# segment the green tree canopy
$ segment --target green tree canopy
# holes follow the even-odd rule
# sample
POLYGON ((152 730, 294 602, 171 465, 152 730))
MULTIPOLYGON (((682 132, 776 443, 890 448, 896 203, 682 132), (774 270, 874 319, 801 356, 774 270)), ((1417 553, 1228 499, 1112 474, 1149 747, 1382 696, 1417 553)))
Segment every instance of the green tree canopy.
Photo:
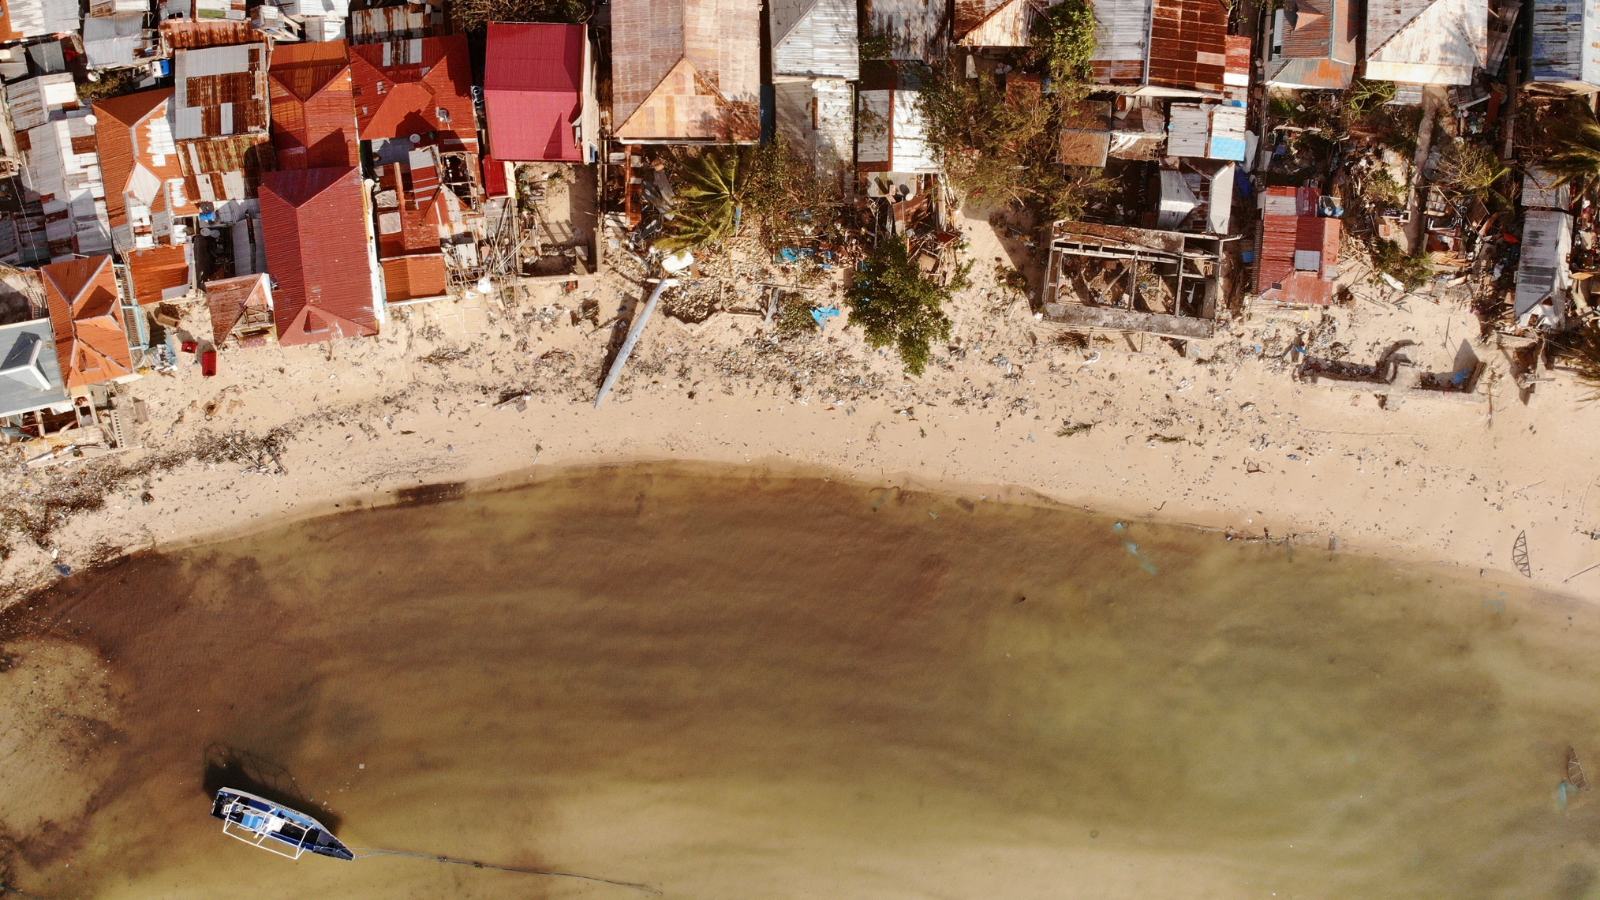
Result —
POLYGON ((481 36, 490 22, 560 22, 579 23, 587 21, 592 15, 590 0, 454 0, 450 7, 451 18, 458 31, 481 36))
POLYGON ((953 187, 969 197, 1032 207, 1050 218, 1077 218, 1092 199, 1111 190, 1102 170, 1086 167, 1064 167, 1057 162, 1060 129, 1069 112, 1078 110, 1081 101, 1068 95, 1043 93, 1036 84, 1022 82, 1008 90, 1002 89, 993 74, 985 72, 968 79, 953 65, 946 63, 934 68, 924 80, 918 98, 930 143, 942 153, 946 176, 953 187))
POLYGON ((1586 110, 1580 114, 1575 115, 1559 128, 1554 151, 1542 162, 1542 168, 1555 176, 1555 186, 1568 185, 1577 194, 1593 194, 1600 185, 1600 123, 1586 110))
POLYGON ((1097 22, 1091 0, 1063 0, 1035 20, 1031 36, 1033 50, 1046 65, 1052 78, 1058 81, 1082 81, 1091 78, 1090 62, 1097 45, 1097 22))
POLYGON ((850 313, 850 323, 861 327, 869 344, 876 348, 895 346, 909 374, 921 376, 929 360, 931 343, 948 339, 952 325, 943 308, 951 293, 950 288, 925 278, 905 242, 898 237, 889 237, 879 242, 855 274, 855 279, 845 297, 850 313))

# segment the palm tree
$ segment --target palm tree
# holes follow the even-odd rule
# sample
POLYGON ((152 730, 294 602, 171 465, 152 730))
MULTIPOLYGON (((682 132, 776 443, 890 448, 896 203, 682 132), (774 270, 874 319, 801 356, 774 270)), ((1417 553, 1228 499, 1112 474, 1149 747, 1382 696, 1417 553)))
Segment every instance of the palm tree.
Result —
POLYGON ((738 148, 709 149, 685 160, 675 180, 675 197, 666 235, 655 244, 663 250, 691 249, 723 241, 737 232, 742 215, 743 195, 747 180, 747 168, 743 154, 738 148))
POLYGON ((1551 340, 1557 354, 1569 368, 1573 369, 1579 380, 1598 392, 1582 399, 1593 401, 1600 398, 1600 325, 1592 322, 1551 340))
POLYGON ((1556 176, 1552 187, 1570 186, 1574 193, 1582 195, 1596 192, 1600 187, 1600 124, 1591 113, 1566 126, 1565 133, 1558 138, 1557 148, 1542 164, 1542 168, 1556 176))

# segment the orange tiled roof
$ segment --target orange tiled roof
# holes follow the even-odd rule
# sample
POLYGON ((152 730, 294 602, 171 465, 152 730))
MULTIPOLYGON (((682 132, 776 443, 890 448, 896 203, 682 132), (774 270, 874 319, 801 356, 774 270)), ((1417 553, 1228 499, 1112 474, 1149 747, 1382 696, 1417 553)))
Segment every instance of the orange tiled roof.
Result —
POLYGON ((98 256, 45 265, 41 270, 64 383, 69 389, 107 382, 132 374, 131 351, 120 313, 120 298, 110 256, 98 256))

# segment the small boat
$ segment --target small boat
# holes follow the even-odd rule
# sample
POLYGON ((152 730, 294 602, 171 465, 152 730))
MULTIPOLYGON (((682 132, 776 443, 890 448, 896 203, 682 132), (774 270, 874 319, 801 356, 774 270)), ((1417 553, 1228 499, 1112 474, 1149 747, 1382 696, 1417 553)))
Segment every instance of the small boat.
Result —
POLYGON ((1587 791, 1589 787, 1583 769, 1576 753, 1575 749, 1569 748, 1567 758, 1567 782, 1574 789, 1578 791, 1587 791))
POLYGON ((353 860, 355 855, 324 826, 314 818, 244 791, 223 787, 215 796, 211 815, 222 820, 224 833, 261 848, 295 859, 307 852, 343 860, 353 860))

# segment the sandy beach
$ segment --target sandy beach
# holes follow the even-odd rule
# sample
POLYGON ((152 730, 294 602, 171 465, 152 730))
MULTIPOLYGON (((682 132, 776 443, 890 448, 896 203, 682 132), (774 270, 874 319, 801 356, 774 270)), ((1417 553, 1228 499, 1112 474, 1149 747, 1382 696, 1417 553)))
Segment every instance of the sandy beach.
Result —
POLYGON ((644 293, 629 271, 614 270, 576 295, 538 286, 506 310, 481 299, 409 307, 377 338, 321 346, 229 351, 216 378, 205 378, 189 358, 175 376, 150 375, 125 389, 150 410, 132 451, 105 458, 29 468, 36 445, 9 448, 1 483, 13 505, 0 581, 14 599, 72 570, 134 550, 186 545, 338 509, 391 502, 398 491, 434 483, 514 484, 528 468, 674 459, 804 470, 880 484, 918 484, 988 498, 1039 498, 1123 516, 1223 529, 1238 535, 1445 565, 1466 572, 1514 573, 1513 545, 1525 533, 1532 586, 1572 595, 1600 598, 1600 509, 1594 458, 1600 428, 1584 387, 1559 374, 1523 404, 1498 351, 1478 343, 1474 316, 1413 295, 1398 304, 1359 300, 1338 310, 1250 310, 1184 358, 1156 340, 1141 351, 1107 337, 1079 350, 1036 330, 1023 295, 998 281, 1011 262, 1031 260, 1022 239, 976 215, 965 222, 976 285, 959 298, 952 340, 922 378, 906 378, 894 356, 873 351, 836 318, 819 334, 780 340, 756 317, 721 314, 696 325, 657 315, 616 392, 599 410, 592 406, 615 321, 644 293), (1481 403, 1354 391, 1293 380, 1290 348, 1338 343, 1354 360, 1371 360, 1402 339, 1426 369, 1448 371, 1465 341, 1489 364, 1481 403), (259 446, 270 435, 283 472, 257 451, 234 453, 229 446, 259 446), (598 323, 577 319, 584 300, 599 302, 598 323))

